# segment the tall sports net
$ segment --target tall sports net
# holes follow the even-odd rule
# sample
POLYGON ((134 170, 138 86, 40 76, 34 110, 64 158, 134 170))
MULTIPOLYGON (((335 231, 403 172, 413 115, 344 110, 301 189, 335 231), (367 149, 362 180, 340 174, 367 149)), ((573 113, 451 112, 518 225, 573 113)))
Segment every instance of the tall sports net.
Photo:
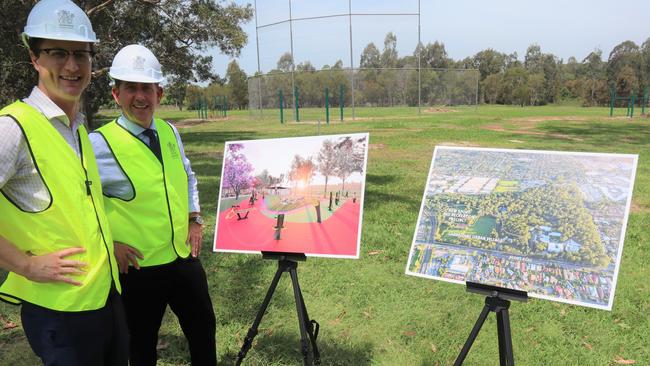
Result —
POLYGON ((478 70, 432 69, 423 64, 417 47, 420 43, 420 0, 405 0, 398 2, 369 2, 357 0, 306 1, 278 0, 257 0, 255 4, 256 12, 256 33, 258 72, 248 81, 250 111, 265 117, 274 118, 281 115, 284 120, 341 119, 372 116, 379 113, 370 109, 389 106, 395 114, 427 113, 430 109, 446 106, 476 105, 478 100, 478 70))
POLYGON ((353 118, 353 102, 352 98, 354 93, 354 118, 369 118, 388 114, 397 115, 412 115, 416 113, 424 114, 445 111, 458 107, 476 105, 479 74, 477 70, 395 68, 391 69, 335 69, 304 72, 277 72, 254 76, 248 79, 249 102, 250 110, 264 118, 275 119, 282 117, 283 121, 328 121, 346 120, 353 118), (379 112, 378 108, 390 109, 390 112, 379 112), (352 78, 354 78, 354 89, 352 89, 352 78))

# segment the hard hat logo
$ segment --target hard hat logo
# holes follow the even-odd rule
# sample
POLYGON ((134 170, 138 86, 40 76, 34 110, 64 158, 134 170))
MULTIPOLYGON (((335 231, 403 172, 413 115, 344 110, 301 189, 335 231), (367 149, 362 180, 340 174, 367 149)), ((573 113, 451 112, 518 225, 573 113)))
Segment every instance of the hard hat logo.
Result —
POLYGON ((136 56, 133 63, 133 69, 136 70, 140 71, 144 71, 144 64, 146 60, 146 59, 140 56, 136 56))
POLYGON ((60 10, 58 13, 59 27, 64 28, 72 29, 73 27, 74 18, 74 14, 67 10, 60 10))

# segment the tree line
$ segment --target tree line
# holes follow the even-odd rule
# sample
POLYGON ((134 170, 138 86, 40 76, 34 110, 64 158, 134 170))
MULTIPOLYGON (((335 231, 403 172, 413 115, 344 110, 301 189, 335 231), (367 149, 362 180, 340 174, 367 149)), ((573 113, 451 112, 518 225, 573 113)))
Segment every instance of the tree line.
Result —
MULTIPOLYGON (((115 53, 128 44, 138 43, 147 46, 158 58, 168 82, 166 86, 167 99, 182 107, 190 84, 200 82, 211 82, 220 79, 212 69, 212 57, 205 54, 209 49, 216 48, 226 55, 237 56, 247 41, 247 36, 240 25, 252 19, 253 9, 251 5, 238 5, 232 2, 195 0, 163 1, 137 0, 74 0, 88 14, 99 42, 94 46, 97 53, 93 63, 93 79, 83 98, 84 111, 93 127, 92 118, 100 107, 111 103, 110 80, 107 73, 115 53)), ((35 2, 31 0, 0 0, 0 7, 6 15, 0 25, 0 104, 5 105, 17 99, 26 97, 38 80, 30 62, 28 54, 21 41, 21 35, 28 15, 35 2)))
MULTIPOLYGON (((412 54, 400 56, 397 50, 397 37, 389 31, 381 49, 371 41, 360 54, 360 68, 351 72, 339 59, 331 65, 325 65, 319 70, 308 60, 295 64, 291 53, 286 52, 278 60, 275 68, 264 75, 252 75, 257 77, 249 87, 253 107, 278 108, 281 92, 285 107, 292 108, 293 86, 298 87, 300 107, 322 107, 325 102, 324 87, 328 88, 330 106, 338 106, 341 101, 348 106, 351 102, 350 72, 354 73, 356 104, 371 106, 417 105, 420 96, 424 105, 463 104, 486 103, 490 104, 541 105, 567 100, 578 100, 584 107, 609 105, 612 88, 620 96, 631 96, 634 92, 639 100, 646 88, 650 87, 650 37, 640 45, 628 40, 615 46, 607 56, 606 61, 602 50, 596 49, 583 58, 570 57, 564 60, 550 53, 544 53, 539 44, 530 44, 522 60, 516 52, 508 54, 489 48, 460 60, 455 60, 448 56, 443 41, 418 45, 412 54), (418 96, 418 53, 421 67, 420 94, 418 96), (478 70, 478 75, 462 71, 478 70), (478 85, 478 99, 475 93, 478 85)), ((240 97, 233 97, 239 107, 248 104, 247 94, 242 91, 240 97)), ((225 93, 234 93, 234 82, 222 84, 231 89, 225 93)), ((241 80, 245 79, 245 73, 240 70, 241 80)))

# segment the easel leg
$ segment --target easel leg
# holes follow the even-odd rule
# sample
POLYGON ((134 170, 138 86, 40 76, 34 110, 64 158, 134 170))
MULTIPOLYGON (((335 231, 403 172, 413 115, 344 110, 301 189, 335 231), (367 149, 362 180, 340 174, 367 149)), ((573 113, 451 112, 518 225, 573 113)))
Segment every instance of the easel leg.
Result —
POLYGON ((263 302, 257 314, 253 324, 249 330, 247 334, 243 344, 238 354, 236 364, 237 366, 241 365, 241 363, 250 349, 254 338, 258 332, 258 327, 265 313, 268 306, 282 274, 286 270, 279 262, 279 266, 277 270, 263 302))
POLYGON ((300 289, 297 274, 296 268, 291 268, 289 271, 292 281, 297 312, 299 323, 301 338, 301 349, 303 356, 304 365, 310 365, 309 356, 309 335, 307 323, 308 321, 306 310, 300 289))
POLYGON ((296 274, 296 283, 297 285, 305 321, 307 331, 312 348, 313 356, 313 361, 315 365, 320 365, 320 355, 317 344, 317 339, 319 331, 319 324, 315 320, 311 320, 308 314, 305 302, 300 288, 297 279, 297 272, 296 274))
POLYGON ((514 366, 514 358, 510 326, 508 308, 497 311, 497 325, 499 345, 500 365, 503 366, 514 366))
POLYGON ((489 306, 486 304, 483 309, 478 318, 471 332, 460 353, 454 364, 456 366, 461 366, 463 363, 470 349, 486 319, 488 315, 491 310, 489 306))
POLYGON ((310 319, 310 318, 307 312, 306 305, 302 297, 302 293, 300 292, 301 299, 303 306, 304 316, 307 321, 307 325, 306 323, 308 333, 311 343, 313 355, 314 365, 320 365, 320 355, 317 344, 317 339, 319 331, 319 324, 316 320, 310 319))

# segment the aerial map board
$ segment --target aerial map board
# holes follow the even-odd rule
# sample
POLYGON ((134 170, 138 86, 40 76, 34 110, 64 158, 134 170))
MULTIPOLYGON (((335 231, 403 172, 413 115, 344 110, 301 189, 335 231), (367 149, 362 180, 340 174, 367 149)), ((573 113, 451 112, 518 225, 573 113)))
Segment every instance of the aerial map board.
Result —
POLYGON ((446 147, 436 147, 422 203, 406 270, 406 274, 458 283, 468 281, 526 291, 529 296, 597 308, 611 310, 620 263, 638 156, 634 155, 446 147))
POLYGON ((368 143, 368 133, 227 142, 225 147, 214 243, 214 251, 249 253, 272 252, 305 254, 311 256, 358 258, 361 228, 368 143))

